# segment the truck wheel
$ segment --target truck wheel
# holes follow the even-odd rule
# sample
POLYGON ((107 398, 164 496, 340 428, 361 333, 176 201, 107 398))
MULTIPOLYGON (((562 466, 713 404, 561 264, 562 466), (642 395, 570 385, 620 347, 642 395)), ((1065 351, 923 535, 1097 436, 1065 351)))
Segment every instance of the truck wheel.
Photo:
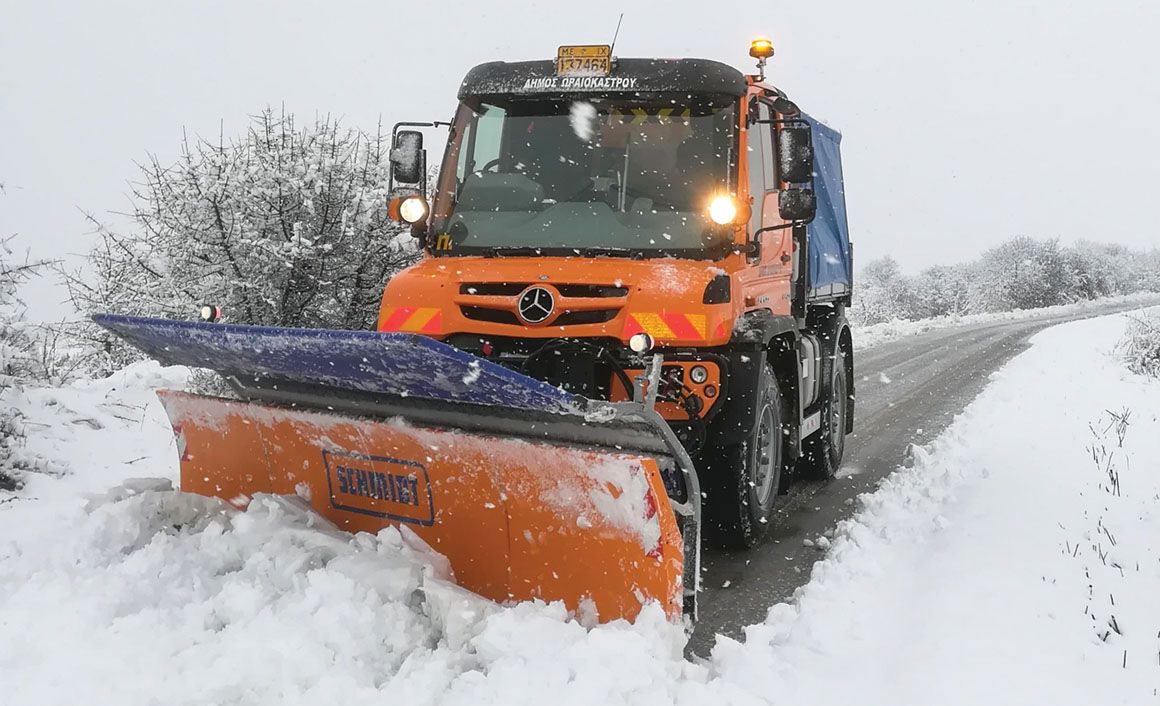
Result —
POLYGON ((758 388, 755 416, 749 437, 740 443, 721 447, 710 447, 702 457, 707 460, 707 473, 702 474, 702 487, 706 488, 706 530, 715 542, 724 548, 746 548, 754 546, 767 532, 780 486, 783 460, 783 431, 781 401, 776 379, 769 366, 763 366, 758 388))
POLYGON ((806 476, 816 479, 830 479, 835 476, 841 465, 844 453, 848 409, 848 384, 845 360, 846 352, 839 345, 829 365, 827 383, 823 392, 824 396, 821 412, 821 428, 803 443, 803 452, 798 464, 806 476))

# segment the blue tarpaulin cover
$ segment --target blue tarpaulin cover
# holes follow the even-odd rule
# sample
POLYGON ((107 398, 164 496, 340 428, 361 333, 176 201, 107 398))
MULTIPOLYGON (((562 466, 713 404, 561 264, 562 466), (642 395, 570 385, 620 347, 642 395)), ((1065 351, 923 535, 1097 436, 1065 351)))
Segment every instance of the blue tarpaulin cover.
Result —
POLYGON ((808 255, 808 285, 811 290, 836 285, 850 286, 851 280, 851 258, 840 150, 840 133, 809 116, 802 115, 811 126, 814 155, 814 186, 817 203, 816 217, 807 227, 808 255))

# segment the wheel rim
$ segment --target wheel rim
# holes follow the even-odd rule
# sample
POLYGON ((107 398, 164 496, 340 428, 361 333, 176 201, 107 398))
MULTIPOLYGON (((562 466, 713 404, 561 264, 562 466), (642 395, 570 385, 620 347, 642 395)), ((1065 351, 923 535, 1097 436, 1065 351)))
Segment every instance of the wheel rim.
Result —
POLYGON ((777 451, 776 427, 771 406, 767 404, 763 409, 759 420, 756 438, 756 459, 753 481, 759 506, 765 507, 773 491, 774 482, 776 477, 777 451))
POLYGON ((835 458, 839 458, 843 454, 845 437, 846 395, 844 375, 839 374, 834 377, 833 394, 830 405, 830 423, 829 427, 830 445, 835 458))

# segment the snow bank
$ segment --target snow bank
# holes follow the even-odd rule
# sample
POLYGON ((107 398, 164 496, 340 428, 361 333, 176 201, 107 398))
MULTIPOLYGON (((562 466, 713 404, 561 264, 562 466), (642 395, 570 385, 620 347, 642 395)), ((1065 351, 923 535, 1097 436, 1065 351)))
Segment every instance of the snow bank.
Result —
POLYGON ((259 495, 243 514, 218 501, 136 483, 137 492, 118 492, 95 503, 88 513, 58 518, 58 527, 0 546, 0 619, 5 637, 0 643, 6 703, 152 703, 163 697, 166 703, 312 703, 365 700, 391 680, 393 694, 421 704, 443 680, 427 681, 447 668, 428 661, 437 639, 454 640, 456 625, 473 622, 493 607, 448 583, 424 546, 394 530, 351 538, 291 501, 259 495))
POLYGON ((1126 322, 1117 316, 1065 324, 1036 335, 1032 347, 995 374, 993 382, 931 447, 914 450, 914 464, 885 480, 874 494, 863 496, 861 510, 840 528, 832 548, 791 604, 773 607, 765 624, 748 628, 745 645, 722 639, 712 654, 721 677, 775 695, 778 702, 823 704, 1138 703, 1155 698, 1160 681, 1160 603, 1153 598, 1160 593, 1160 517, 1154 504, 1160 493, 1160 386, 1127 373, 1110 353, 1126 322), (1110 411, 1131 410, 1122 447, 1110 411), (1109 464, 1118 478, 1119 493, 1109 492, 1109 464))
POLYGON ((815 704, 1142 703, 1155 699, 1160 680, 1160 596, 1159 513, 1160 383, 1128 373, 1112 351, 1126 318, 1115 316, 1067 324, 1040 333, 934 444, 913 450, 913 462, 861 499, 859 512, 839 527, 831 547, 793 602, 772 607, 765 623, 749 627, 745 643, 721 638, 707 661, 683 659, 684 634, 653 606, 633 625, 616 623, 587 630, 556 605, 494 606, 448 584, 440 560, 413 538, 390 529, 376 536, 339 534, 295 502, 260 496, 245 513, 165 489, 164 481, 138 481, 85 502, 81 489, 110 486, 113 476, 174 475, 168 430, 144 389, 169 373, 152 369, 132 387, 56 390, 42 420, 67 407, 66 419, 96 415, 100 431, 73 422, 54 426, 54 442, 39 450, 74 464, 70 477, 34 477, 19 500, 0 504, 0 675, 6 703, 384 703, 430 704, 755 703, 815 704), (140 402, 145 408, 120 420, 110 412, 140 402), (142 463, 127 462, 136 453, 152 454, 142 463))
POLYGON ((161 387, 184 388, 192 372, 183 368, 163 368, 154 361, 133 364, 105 379, 79 381, 63 387, 13 387, 4 391, 3 403, 15 411, 17 424, 23 432, 22 446, 15 450, 17 460, 32 471, 24 475, 29 488, 25 495, 76 505, 82 493, 103 490, 119 483, 128 476, 141 475, 146 467, 150 474, 177 479, 177 463, 169 424, 153 390, 161 387), (64 477, 64 483, 52 480, 64 477))

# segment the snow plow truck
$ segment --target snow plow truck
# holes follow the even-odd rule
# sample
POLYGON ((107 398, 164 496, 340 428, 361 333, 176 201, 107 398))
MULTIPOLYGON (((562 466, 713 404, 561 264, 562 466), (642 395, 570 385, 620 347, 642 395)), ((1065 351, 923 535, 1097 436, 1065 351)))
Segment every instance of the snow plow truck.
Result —
POLYGON ((852 292, 852 252, 847 229, 838 133, 807 115, 763 74, 773 45, 758 39, 749 48, 759 67, 753 76, 711 60, 616 58, 607 45, 561 46, 555 60, 486 63, 471 69, 459 87, 457 112, 449 123, 399 123, 393 132, 390 214, 422 242, 422 258, 386 283, 375 331, 308 330, 222 323, 216 306, 203 307, 203 321, 175 321, 106 314, 94 319, 161 362, 212 369, 229 382, 234 394, 220 397, 161 390, 180 453, 181 489, 245 506, 256 493, 297 495, 340 528, 375 533, 392 524, 446 556, 457 584, 495 601, 556 600, 602 621, 635 618, 644 603, 658 602, 673 620, 695 620, 701 538, 732 548, 752 548, 767 533, 778 496, 799 478, 832 476, 841 463, 854 405, 853 348, 845 314, 852 292), (424 132, 449 130, 434 189, 429 188, 424 132))

